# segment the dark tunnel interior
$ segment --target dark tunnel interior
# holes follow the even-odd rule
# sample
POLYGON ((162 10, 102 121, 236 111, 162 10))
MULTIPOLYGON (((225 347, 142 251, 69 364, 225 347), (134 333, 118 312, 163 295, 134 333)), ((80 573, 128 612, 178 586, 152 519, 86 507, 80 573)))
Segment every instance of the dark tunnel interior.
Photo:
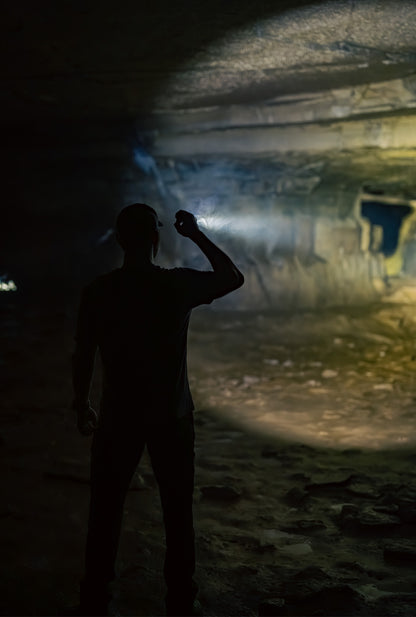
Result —
MULTIPOLYGON (((120 267, 124 255, 115 236, 115 218, 122 207, 138 201, 152 205, 162 222, 157 265, 210 270, 210 264, 197 245, 174 230, 177 210, 194 212, 201 230, 231 258, 245 276, 242 288, 193 310, 188 335, 188 374, 195 405, 195 475, 194 510, 199 596, 206 616, 414 616, 416 605, 414 566, 416 555, 415 405, 416 267, 416 128, 416 4, 411 0, 261 0, 197 0, 138 2, 23 2, 4 6, 0 23, 4 51, 0 122, 2 130, 3 210, 0 238, 1 533, 0 615, 65 615, 78 603, 89 507, 91 438, 77 433, 71 377, 75 324, 82 290, 92 279, 120 267)), ((121 615, 164 615, 164 527, 159 491, 147 452, 132 478, 125 504, 117 564, 117 594, 121 615)), ((90 397, 95 410, 101 407, 103 369, 97 356, 90 397)))
POLYGON ((361 206, 362 216, 370 221, 372 225, 379 225, 382 229, 382 242, 379 249, 386 257, 393 255, 397 249, 399 241, 399 234, 401 227, 404 218, 408 216, 412 213, 412 207, 405 205, 394 205, 386 204, 375 201, 363 201, 361 206))

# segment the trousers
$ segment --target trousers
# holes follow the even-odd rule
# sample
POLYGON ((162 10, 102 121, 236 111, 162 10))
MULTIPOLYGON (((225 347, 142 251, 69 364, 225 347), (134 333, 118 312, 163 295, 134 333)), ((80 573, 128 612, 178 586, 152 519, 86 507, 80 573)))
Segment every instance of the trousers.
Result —
POLYGON ((123 508, 130 482, 146 446, 149 454, 154 474, 159 488, 165 530, 166 546, 164 573, 167 588, 166 603, 169 614, 186 614, 196 597, 197 587, 193 579, 195 568, 195 548, 192 505, 194 484, 194 431, 193 414, 189 413, 184 417, 154 424, 144 421, 134 423, 134 427, 115 421, 99 426, 93 437, 91 452, 91 491, 85 559, 85 578, 81 585, 81 605, 88 614, 104 614, 111 597, 109 590, 115 577, 115 565, 122 522, 123 508))

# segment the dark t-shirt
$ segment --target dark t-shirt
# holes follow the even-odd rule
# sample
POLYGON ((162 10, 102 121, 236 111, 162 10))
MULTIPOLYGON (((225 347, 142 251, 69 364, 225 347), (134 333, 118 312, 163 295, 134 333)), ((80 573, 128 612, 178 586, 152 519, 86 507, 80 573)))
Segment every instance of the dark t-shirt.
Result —
POLYGON ((186 358, 187 334, 190 315, 192 308, 208 302, 227 293, 214 272, 206 272, 185 268, 165 269, 152 265, 142 268, 120 268, 98 278, 84 290, 79 311, 76 338, 78 345, 98 346, 101 355, 104 375, 103 388, 103 406, 117 409, 117 416, 136 414, 152 417, 180 417, 193 410, 193 403, 188 383, 186 358))

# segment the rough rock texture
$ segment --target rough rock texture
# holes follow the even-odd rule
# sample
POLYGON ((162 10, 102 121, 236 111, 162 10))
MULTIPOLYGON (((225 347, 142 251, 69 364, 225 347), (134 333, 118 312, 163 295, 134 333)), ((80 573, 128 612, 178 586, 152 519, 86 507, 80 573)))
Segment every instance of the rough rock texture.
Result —
POLYGON ((383 81, 391 76, 406 76, 414 69, 414 31, 415 7, 412 1, 316 2, 265 0, 259 5, 239 0, 228 0, 226 10, 221 0, 185 0, 179 4, 158 0, 141 7, 131 0, 126 0, 115 10, 112 2, 90 2, 88 6, 65 3, 57 10, 54 2, 43 2, 41 12, 29 2, 8 6, 0 29, 8 52, 5 88, 2 101, 3 109, 17 118, 26 112, 29 116, 86 117, 131 117, 150 111, 157 99, 159 109, 179 109, 264 101, 280 95, 328 89, 341 86, 383 81))
MULTIPOLYGON (((0 294, 2 398, 1 457, 1 542, 0 613, 55 616, 77 599, 87 514, 89 442, 77 436, 69 407, 73 312, 81 286, 94 276, 121 263, 113 232, 114 216, 123 204, 140 200, 155 205, 164 221, 161 264, 207 267, 188 241, 176 235, 171 224, 177 208, 193 209, 210 234, 242 267, 247 283, 236 295, 215 306, 233 310, 195 314, 190 339, 193 387, 198 407, 196 512, 200 594, 208 615, 288 614, 412 617, 416 614, 414 567, 415 549, 414 393, 416 272, 415 79, 416 70, 415 5, 414 1, 188 0, 58 2, 9 2, 0 22, 1 41, 5 48, 0 103, 4 220, 0 226, 1 276, 16 280, 17 292, 0 294), (362 208, 369 203, 388 213, 385 222, 362 208), (395 227, 394 246, 385 246, 391 227, 395 227), (408 208, 407 217, 396 219, 400 208, 408 208)), ((163 532, 159 498, 147 459, 129 490, 119 562, 122 615, 160 615, 163 611, 163 532)))
MULTIPOLYGON (((415 617, 414 567, 416 527, 414 515, 415 489, 414 341, 416 336, 415 287, 396 296, 413 298, 409 304, 381 303, 372 307, 292 314, 196 311, 191 320, 189 364, 196 409, 196 470, 195 515, 198 562, 197 576, 206 615, 219 616, 266 615, 376 617, 381 615, 415 617)), ((23 294, 1 304, 2 413, 1 417, 0 478, 2 493, 0 540, 1 547, 0 612, 4 615, 62 615, 65 606, 77 603, 82 567, 88 503, 88 461, 91 441, 78 436, 73 413, 68 407, 71 399, 70 358, 72 351, 73 314, 56 311, 46 297, 29 311, 23 294)), ((118 564, 121 615, 163 615, 163 527, 159 496, 149 460, 145 455, 127 498, 118 564)), ((95 404, 99 403, 98 378, 90 395, 95 404)))
MULTIPOLYGON (((0 120, 7 126, 6 191, 12 214, 11 227, 0 231, 6 257, 3 269, 12 273, 26 289, 44 284, 68 286, 78 263, 83 262, 86 278, 118 262, 111 230, 116 210, 130 201, 151 201, 170 222, 177 208, 192 209, 204 221, 215 240, 223 243, 246 273, 246 287, 234 298, 231 308, 288 310, 371 302, 386 291, 386 276, 416 273, 415 177, 414 173, 416 68, 415 5, 411 2, 275 2, 267 0, 260 5, 232 0, 224 7, 220 1, 171 3, 159 0, 144 8, 129 0, 115 10, 110 2, 91 2, 86 8, 65 3, 58 12, 53 2, 43 2, 42 12, 24 3, 11 6, 0 27, 9 55, 5 71, 0 120), (388 254, 383 247, 389 221, 383 225, 361 215, 363 199, 410 207, 411 214, 399 224, 397 244, 388 254), (28 280, 28 269, 43 274, 28 280), (25 229, 17 234, 20 221, 26 221, 25 229)), ((206 264, 166 226, 164 237, 167 261, 198 266, 206 264)))

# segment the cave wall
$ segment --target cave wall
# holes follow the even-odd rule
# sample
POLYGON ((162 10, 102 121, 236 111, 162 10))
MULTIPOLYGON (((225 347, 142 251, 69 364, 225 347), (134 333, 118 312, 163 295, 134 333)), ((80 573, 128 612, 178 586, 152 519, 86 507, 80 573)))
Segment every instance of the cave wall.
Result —
POLYGON ((216 303, 217 308, 295 310, 373 302, 386 291, 386 275, 416 275, 416 224, 413 216, 402 226, 398 251, 387 260, 380 250, 382 234, 361 215, 360 202, 364 195, 416 205, 416 179, 414 175, 414 116, 415 96, 414 77, 350 88, 278 99, 265 106, 244 105, 153 114, 144 121, 82 122, 63 123, 34 131, 30 142, 21 147, 18 139, 3 152, 7 165, 6 193, 11 209, 10 223, 17 232, 18 242, 12 242, 4 226, 0 232, 6 258, 2 267, 26 288, 64 294, 70 289, 76 290, 95 275, 121 264, 122 255, 111 232, 118 209, 129 203, 142 200, 155 206, 165 222, 159 264, 206 268, 207 262, 190 242, 178 236, 173 228, 175 211, 182 208, 193 211, 209 233, 232 257, 245 273, 246 285, 235 294, 216 303))
POLYGON ((0 227, 2 255, 0 273, 10 273, 22 289, 65 294, 101 272, 118 265, 122 257, 111 230, 118 209, 136 200, 152 203, 167 223, 163 229, 160 264, 206 267, 206 262, 188 240, 178 237, 171 224, 178 208, 193 210, 215 240, 228 251, 247 276, 245 287, 216 305, 225 308, 289 310, 370 302, 384 293, 386 275, 416 274, 416 232, 413 218, 402 227, 398 251, 388 263, 380 250, 383 236, 360 215, 360 197, 364 193, 395 197, 409 204, 416 196, 415 156, 416 140, 415 120, 416 96, 414 19, 416 6, 411 2, 263 2, 261 6, 234 1, 213 3, 187 2, 179 6, 161 1, 143 9, 129 0, 115 15, 112 3, 95 3, 79 10, 71 4, 58 8, 48 1, 42 11, 13 4, 2 28, 11 53, 7 68, 0 120, 6 128, 3 152, 8 224, 0 227))
POLYGON ((63 142, 47 146, 40 140, 21 149, 14 144, 5 151, 3 160, 7 162, 7 171, 4 176, 3 188, 7 206, 7 225, 0 226, 0 240, 2 248, 1 273, 7 274, 14 280, 23 299, 48 298, 59 301, 78 293, 80 288, 92 277, 113 266, 118 251, 111 237, 104 244, 100 240, 113 224, 115 214, 120 202, 120 180, 124 166, 119 153, 108 156, 91 155, 82 143, 77 146, 63 142))
MULTIPOLYGON (((194 157, 190 159, 178 159, 158 160, 158 170, 163 182, 165 196, 158 196, 162 206, 168 209, 185 208, 195 212, 211 237, 227 250, 245 274, 246 284, 240 291, 220 301, 219 306, 232 308, 293 310, 362 303, 373 301, 384 291, 385 268, 383 256, 362 247, 362 236, 365 223, 357 214, 356 203, 360 191, 359 186, 342 187, 332 184, 331 179, 324 171, 325 164, 321 161, 300 165, 299 160, 295 164, 273 158, 247 158, 194 157)), ((186 265, 204 268, 204 262, 198 254, 188 250, 184 256, 186 265)))
MULTIPOLYGON (((174 213, 182 207, 195 213, 209 236, 227 251, 241 268, 246 278, 246 285, 233 295, 216 303, 217 308, 253 310, 264 309, 291 310, 364 303, 374 300, 384 291, 384 258, 363 242, 366 227, 357 210, 357 200, 360 193, 360 177, 353 184, 336 182, 334 168, 326 157, 312 160, 305 156, 229 157, 207 156, 153 158, 145 149, 141 151, 150 163, 146 171, 138 163, 134 147, 124 141, 101 137, 99 141, 92 137, 86 142, 60 143, 46 148, 39 145, 26 150, 9 152, 9 160, 14 160, 8 182, 12 203, 10 224, 19 229, 19 244, 11 243, 3 227, 3 245, 7 259, 3 266, 23 289, 65 295, 69 290, 75 292, 92 277, 121 264, 122 254, 111 232, 116 214, 122 206, 137 200, 150 203, 157 208, 165 225, 162 231, 162 249, 158 261, 162 265, 183 265, 207 269, 208 264, 191 242, 178 236, 173 228, 174 213)), ((413 254, 409 247, 405 263, 412 263, 413 254)))

